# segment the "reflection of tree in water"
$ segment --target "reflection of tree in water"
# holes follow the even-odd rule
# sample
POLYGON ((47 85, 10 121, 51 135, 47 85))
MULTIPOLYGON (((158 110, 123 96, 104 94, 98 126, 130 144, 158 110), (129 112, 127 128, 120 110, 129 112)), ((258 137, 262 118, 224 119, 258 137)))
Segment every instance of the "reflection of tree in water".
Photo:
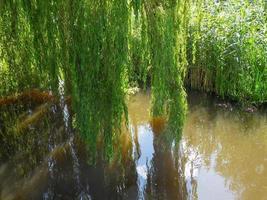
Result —
POLYGON ((181 164, 182 170, 184 176, 186 187, 187 199, 192 200, 198 199, 198 195, 197 191, 198 183, 196 177, 197 168, 199 167, 199 155, 195 152, 193 148, 188 147, 184 148, 184 145, 186 145, 183 141, 178 152, 181 159, 181 164))
MULTIPOLYGON (((77 183, 77 178, 75 178, 75 173, 73 170, 73 159, 65 160, 63 164, 57 164, 50 182, 52 185, 50 189, 53 190, 52 194, 56 195, 60 194, 60 199, 73 199, 79 197, 79 198, 83 197, 84 199, 89 193, 92 199, 131 199, 137 195, 136 182, 136 174, 134 162, 129 158, 129 160, 115 160, 111 163, 108 162, 101 159, 97 161, 96 165, 92 165, 88 164, 88 152, 85 144, 81 140, 75 141, 75 150, 77 150, 77 155, 79 162, 79 186, 77 183)), ((66 152, 68 153, 67 158, 71 158, 70 152, 66 152)))
POLYGON ((221 176, 225 179, 225 187, 226 187, 241 199, 264 199, 267 191, 267 176, 265 168, 267 166, 266 159, 266 138, 267 126, 266 115, 260 115, 256 113, 246 113, 235 110, 229 110, 221 108, 215 108, 209 105, 209 107, 199 105, 195 107, 191 106, 191 110, 185 127, 184 141, 186 147, 184 151, 185 156, 189 157, 196 154, 201 157, 201 165, 207 169, 212 168, 221 176), (211 161, 214 158, 215 160, 214 167, 211 161))
POLYGON ((3 180, 0 186, 1 198, 5 199, 8 195, 10 199, 28 199, 30 198, 37 199, 41 198, 41 193, 44 192, 47 184, 48 169, 46 164, 47 162, 47 157, 54 157, 53 152, 50 152, 50 147, 52 148, 56 146, 60 141, 64 141, 66 138, 63 125, 59 122, 62 120, 62 113, 59 106, 48 103, 41 105, 31 102, 31 103, 6 106, 1 106, 0 118, 2 119, 2 127, 0 131, 1 147, 0 146, 1 156, 1 168, 0 179, 3 180), (36 190, 32 191, 33 186, 36 190))
MULTIPOLYGON (((68 118, 67 125, 64 119, 64 110, 59 106, 55 105, 51 105, 44 108, 48 110, 42 114, 38 120, 27 120, 30 124, 23 126, 23 133, 25 137, 14 138, 9 135, 15 136, 15 129, 9 129, 11 132, 7 135, 5 129, 11 127, 13 122, 18 120, 21 113, 27 112, 28 108, 22 108, 16 113, 7 109, 7 115, 3 120, 5 123, 1 136, 4 142, 1 148, 7 147, 16 151, 6 153, 6 160, 13 164, 5 170, 6 181, 0 186, 2 198, 12 194, 13 198, 28 199, 74 199, 81 198, 88 199, 91 197, 94 199, 137 199, 138 194, 136 166, 132 156, 132 148, 130 135, 122 134, 119 142, 122 146, 121 151, 118 155, 114 155, 114 159, 110 162, 105 161, 100 158, 95 166, 88 164, 88 158, 90 154, 87 149, 86 144, 76 135, 74 130, 71 125, 72 118, 68 118), (17 175, 13 176, 14 171, 21 172, 20 179, 17 175), (13 187, 7 186, 11 182, 19 187, 13 187), (10 159, 11 154, 16 157, 10 159), (22 154, 17 153, 21 150, 22 154)), ((160 134, 164 121, 159 120, 158 127, 154 126, 154 144, 155 152, 152 163, 152 167, 149 171, 146 193, 147 198, 181 199, 185 197, 184 186, 180 171, 179 156, 173 154, 178 154, 178 150, 173 151, 172 146, 172 142, 173 138, 168 134, 160 134), (159 129, 158 133, 155 129, 159 129)), ((34 113, 39 111, 39 104, 31 108, 31 114, 27 114, 21 118, 23 119, 34 116, 34 113)), ((0 171, 0 176, 2 181, 3 174, 0 171)))
POLYGON ((154 148, 154 154, 151 162, 151 166, 148 171, 148 176, 146 188, 145 195, 147 199, 186 199, 186 192, 185 185, 181 163, 180 159, 179 154, 178 144, 175 144, 173 136, 169 131, 165 130, 162 120, 157 119, 151 123, 154 136, 153 144, 154 148))
POLYGON ((267 139, 266 135, 267 131, 267 120, 266 115, 262 116, 255 114, 239 113, 235 113, 235 115, 226 115, 222 114, 217 117, 217 125, 214 130, 218 135, 217 140, 222 144, 216 160, 216 170, 228 181, 230 190, 235 192, 240 199, 252 199, 256 197, 258 199, 263 199, 266 197, 267 187, 267 170, 265 169, 267 166, 266 158, 267 152, 267 139), (227 126, 222 125, 227 122, 227 126), (226 133, 231 133, 231 136, 230 136, 226 133))
MULTIPOLYGON (((1 121, 0 140, 1 138, 0 177, 0 199, 69 199, 107 199, 135 199, 137 194, 135 162, 131 158, 132 153, 130 144, 122 145, 121 149, 123 156, 118 156, 121 152, 117 152, 118 155, 114 155, 112 161, 104 161, 100 157, 96 165, 89 164, 90 151, 88 152, 87 145, 76 135, 75 131, 72 127, 72 119, 68 118, 66 122, 65 110, 58 105, 50 104, 43 104, 46 106, 40 105, 20 105, 9 107, 1 107, 1 111, 0 115, 1 121)), ((120 140, 126 140, 126 134, 121 134, 120 140)))
POLYGON ((83 145, 83 148, 79 150, 79 154, 81 157, 81 180, 83 185, 87 185, 90 189, 90 193, 94 199, 136 199, 138 193, 136 184, 137 178, 136 168, 134 160, 132 158, 130 149, 120 152, 116 152, 124 154, 121 158, 117 153, 111 163, 99 158, 95 166, 88 166, 86 160, 88 152, 83 145))

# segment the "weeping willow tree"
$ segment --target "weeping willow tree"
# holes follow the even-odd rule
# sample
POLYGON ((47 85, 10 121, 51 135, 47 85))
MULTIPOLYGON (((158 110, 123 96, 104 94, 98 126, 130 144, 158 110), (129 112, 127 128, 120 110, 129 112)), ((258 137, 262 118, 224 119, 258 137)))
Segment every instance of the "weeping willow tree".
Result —
POLYGON ((130 2, 126 0, 51 0, 47 1, 39 0, 32 1, 28 0, 9 1, 0 0, 0 59, 1 95, 33 88, 38 88, 51 91, 55 95, 59 95, 58 89, 63 83, 65 90, 65 95, 71 95, 74 113, 74 123, 82 136, 88 142, 93 158, 96 153, 96 142, 99 138, 103 139, 105 148, 104 155, 110 157, 113 152, 114 144, 117 144, 117 136, 120 132, 123 116, 127 117, 127 108, 124 100, 132 69, 138 65, 145 78, 150 72, 153 99, 152 113, 154 117, 166 116, 175 134, 179 135, 186 111, 186 103, 183 82, 187 64, 186 57, 186 45, 189 3, 185 0, 167 0, 163 1, 150 0, 146 1, 134 0, 130 2), (132 55, 134 51, 140 61, 133 63, 132 55), (133 42, 133 34, 135 34, 138 45, 133 42))
POLYGON ((128 49, 128 35, 129 7, 127 1, 116 0, 114 1, 91 1, 81 4, 82 8, 76 13, 79 17, 77 20, 77 28, 74 32, 74 44, 70 46, 73 47, 73 63, 71 68, 74 103, 75 110, 77 114, 77 118, 78 126, 82 135, 90 141, 90 146, 95 150, 97 136, 100 134, 104 137, 104 143, 108 154, 112 152, 112 139, 116 139, 115 134, 120 131, 121 120, 124 113, 127 113, 124 98, 126 90, 127 77, 128 49))
POLYGON ((141 4, 140 9, 142 23, 141 38, 141 43, 144 50, 140 52, 148 52, 150 59, 150 64, 152 67, 151 71, 152 101, 152 108, 151 110, 153 117, 159 117, 166 116, 169 122, 169 127, 175 136, 180 136, 181 128, 184 120, 186 109, 186 105, 185 92, 183 86, 183 80, 185 75, 187 62, 186 59, 186 52, 188 17, 189 1, 159 1, 151 0, 149 1, 145 1, 141 4))
POLYGON ((52 89, 55 93, 60 75, 59 70, 62 66, 63 62, 62 50, 60 42, 60 33, 61 22, 59 18, 63 1, 52 1, 48 2, 38 1, 24 1, 0 1, 1 17, 0 21, 1 25, 0 38, 1 54, 1 77, 6 80, 2 83, 1 92, 2 94, 12 91, 18 91, 30 88, 37 88, 52 89))

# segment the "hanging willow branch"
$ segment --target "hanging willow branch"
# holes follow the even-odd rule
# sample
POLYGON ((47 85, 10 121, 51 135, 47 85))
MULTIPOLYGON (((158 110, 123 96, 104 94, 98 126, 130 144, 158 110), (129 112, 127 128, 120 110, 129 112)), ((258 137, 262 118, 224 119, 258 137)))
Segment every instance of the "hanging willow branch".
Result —
POLYGON ((152 112, 154 116, 167 116, 171 126, 180 128, 183 122, 186 109, 185 93, 183 87, 183 80, 186 69, 186 45, 189 3, 185 0, 171 0, 163 1, 149 0, 145 1, 139 0, 128 1, 124 0, 53 0, 46 1, 40 0, 33 1, 27 0, 8 1, 2 0, 0 8, 0 77, 1 83, 0 94, 5 95, 12 92, 17 92, 34 87, 52 91, 54 95, 58 95, 59 82, 65 86, 66 95, 72 95, 72 107, 76 114, 75 119, 79 132, 88 143, 93 157, 96 153, 96 141, 100 138, 104 139, 105 149, 104 155, 110 157, 113 153, 113 146, 118 137, 114 137, 120 132, 123 115, 127 117, 127 108, 125 104, 125 95, 133 66, 138 65, 143 80, 147 76, 151 76, 152 82, 153 107, 152 112), (135 54, 140 61, 132 63, 135 54), (135 32, 135 40, 131 40, 135 32))
POLYGON ((183 81, 185 74, 187 64, 186 57, 186 44, 188 20, 187 15, 189 5, 187 1, 164 1, 162 2, 151 0, 144 3, 147 19, 150 52, 152 68, 152 114, 155 116, 167 115, 170 127, 177 137, 179 134, 185 117, 186 105, 185 92, 183 86, 183 81))

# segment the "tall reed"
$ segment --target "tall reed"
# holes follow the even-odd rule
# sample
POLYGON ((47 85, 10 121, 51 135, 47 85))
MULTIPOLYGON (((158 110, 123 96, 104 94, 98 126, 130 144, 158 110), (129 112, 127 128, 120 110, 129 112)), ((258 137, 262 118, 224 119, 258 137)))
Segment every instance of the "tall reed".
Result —
POLYGON ((199 11, 200 17, 200 21, 191 20, 190 37, 188 52, 195 51, 195 57, 189 56, 189 70, 186 82, 189 86, 206 91, 214 92, 223 97, 229 97, 244 103, 252 103, 259 104, 267 101, 267 37, 266 2, 262 1, 233 0, 231 1, 204 1, 199 11))

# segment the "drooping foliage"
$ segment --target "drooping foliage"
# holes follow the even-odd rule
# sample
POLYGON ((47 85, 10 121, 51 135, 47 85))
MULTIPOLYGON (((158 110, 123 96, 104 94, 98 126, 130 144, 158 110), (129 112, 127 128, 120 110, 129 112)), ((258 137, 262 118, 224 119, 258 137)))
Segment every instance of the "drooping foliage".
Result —
POLYGON ((190 30, 191 34, 189 45, 189 55, 191 55, 191 50, 195 49, 196 53, 194 58, 189 58, 189 71, 187 83, 192 87, 208 91, 214 92, 223 97, 229 97, 238 101, 259 104, 267 101, 267 47, 266 38, 267 34, 266 7, 266 1, 231 0, 227 1, 204 1, 198 8, 198 20, 194 20, 195 13, 192 13, 190 30))
MULTIPOLYGON (((186 110, 185 93, 183 87, 183 81, 186 69, 186 49, 189 3, 185 0, 181 1, 175 0, 161 1, 151 0, 147 1, 135 0, 130 2, 126 0, 86 0, 76 1, 66 0, 32 1, 26 0, 10 1, 0 0, 0 59, 1 95, 37 88, 50 91, 55 95, 62 95, 58 89, 63 86, 65 95, 71 95, 74 114, 73 123, 88 143, 93 157, 95 153, 97 140, 103 140, 105 148, 105 155, 110 157, 117 137, 113 137, 120 132, 123 115, 127 118, 127 109, 124 100, 129 81, 131 82, 133 73, 140 74, 145 86, 147 83, 147 78, 149 75, 152 88, 153 99, 152 116, 165 116, 169 119, 171 127, 181 127, 186 110)), ((177 133, 177 128, 173 133, 177 133)))
POLYGON ((75 29, 72 36, 73 41, 70 45, 71 65, 72 88, 73 102, 76 113, 77 123, 81 133, 89 142, 93 150, 95 150, 97 137, 100 133, 103 136, 108 152, 112 150, 112 137, 120 128, 122 115, 126 110, 124 98, 127 80, 126 67, 127 67, 128 43, 128 31, 129 9, 126 1, 115 0, 117 1, 91 1, 80 3, 80 9, 77 9, 76 18, 74 22, 75 29))
POLYGON ((139 68, 138 71, 142 78, 144 74, 151 79, 152 101, 152 108, 151 112, 154 117, 160 117, 165 116, 169 121, 169 126, 174 134, 178 137, 183 123, 186 110, 185 92, 183 86, 183 80, 185 75, 187 63, 186 53, 188 17, 189 1, 159 1, 152 0, 148 1, 144 1, 140 4, 139 11, 139 15, 133 20, 139 24, 139 35, 135 35, 133 46, 133 60, 137 63, 139 68))
POLYGON ((1 55, 1 77, 3 81, 1 85, 1 94, 5 94, 12 91, 14 92, 31 88, 36 88, 49 89, 57 92, 58 81, 61 75, 60 70, 65 67, 65 53, 68 49, 64 49, 64 44, 67 40, 64 28, 67 19, 64 18, 65 1, 52 1, 46 2, 38 0, 34 1, 1 1, 0 5, 1 13, 1 17, 0 21, 1 25, 0 35, 1 55))
POLYGON ((151 63, 153 67, 152 72, 152 110, 154 117, 165 113, 169 114, 169 122, 171 126, 181 128, 186 109, 185 94, 183 87, 183 80, 186 70, 187 61, 186 60, 186 48, 187 28, 188 20, 187 16, 188 8, 188 1, 163 1, 160 3, 157 1, 151 1, 150 5, 146 3, 145 8, 147 15, 149 44, 151 60, 151 63))

